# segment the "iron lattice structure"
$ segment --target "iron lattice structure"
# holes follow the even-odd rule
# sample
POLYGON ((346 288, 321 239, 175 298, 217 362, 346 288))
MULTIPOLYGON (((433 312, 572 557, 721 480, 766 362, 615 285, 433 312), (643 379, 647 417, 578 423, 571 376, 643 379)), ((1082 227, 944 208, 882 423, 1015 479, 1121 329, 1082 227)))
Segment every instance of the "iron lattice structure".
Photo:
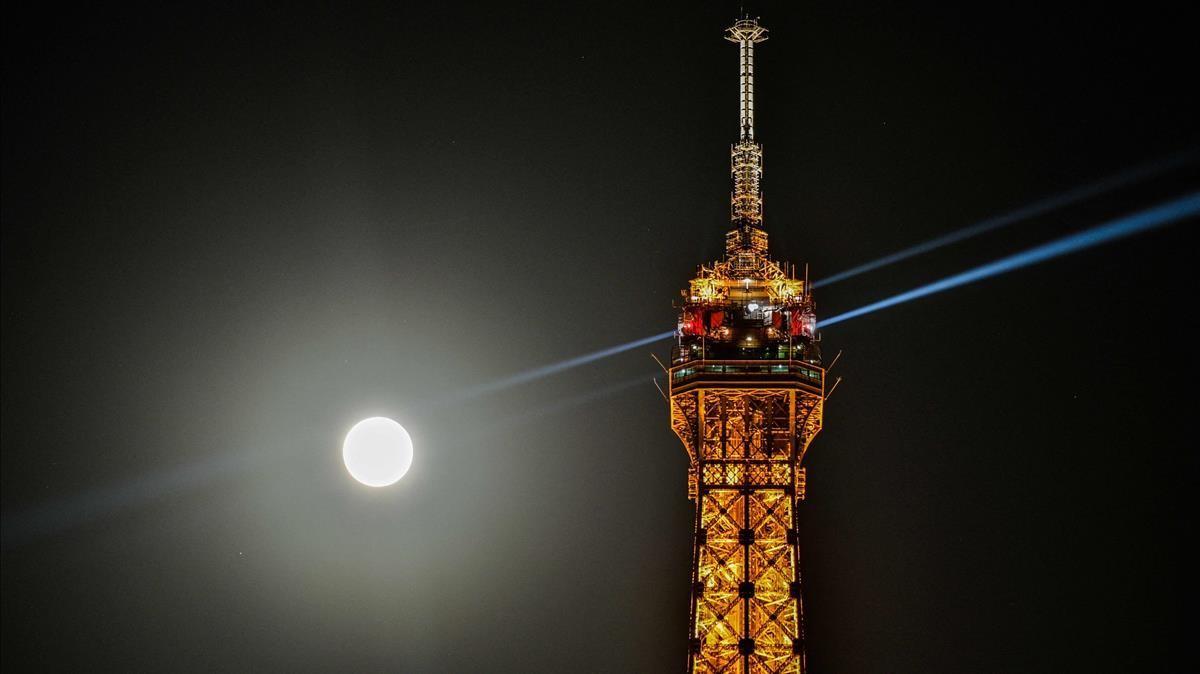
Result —
POLYGON ((693 555, 688 671, 698 673, 800 673, 805 671, 805 631, 801 581, 798 507, 805 499, 806 473, 801 461, 822 424, 825 372, 821 366, 814 303, 805 279, 797 279, 793 268, 769 258, 767 234, 762 225, 762 146, 754 140, 754 46, 767 37, 755 19, 741 19, 728 29, 726 38, 739 45, 740 87, 740 137, 731 150, 731 221, 724 259, 700 268, 683 293, 677 344, 672 351, 669 393, 671 424, 689 456, 688 493, 696 506, 693 555))

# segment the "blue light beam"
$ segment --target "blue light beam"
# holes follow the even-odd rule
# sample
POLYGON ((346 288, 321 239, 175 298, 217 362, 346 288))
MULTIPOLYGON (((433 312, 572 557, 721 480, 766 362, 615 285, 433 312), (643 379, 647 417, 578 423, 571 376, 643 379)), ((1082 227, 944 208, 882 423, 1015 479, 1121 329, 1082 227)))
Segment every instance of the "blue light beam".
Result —
POLYGON ((528 370, 503 378, 475 386, 453 395, 453 402, 485 395, 581 366, 647 345, 673 337, 676 333, 672 330, 622 344, 528 370))
MULTIPOLYGON (((1190 150, 1110 176, 1099 181, 1034 203, 1002 215, 994 217, 850 269, 813 282, 813 288, 829 285, 977 235, 998 229, 1139 181, 1195 161, 1200 153, 1190 150)), ((640 347, 668 339, 675 335, 674 330, 662 333, 555 363, 549 364, 467 389, 433 405, 435 407, 484 395, 565 371, 640 347)), ((826 326, 841 317, 835 317, 820 323, 826 326)))
POLYGON ((1026 220, 1085 200, 1111 190, 1123 187, 1194 161, 1198 152, 1190 151, 1168 157, 1160 161, 1139 166, 1108 177, 1089 185, 1079 187, 1052 197, 1041 200, 1007 213, 989 218, 969 226, 899 251, 816 281, 811 285, 815 288, 830 285, 901 261, 927 252, 1026 220))
POLYGON ((926 296, 1039 263, 1064 255, 1100 245, 1174 223, 1180 220, 1200 213, 1200 191, 1155 207, 1113 220, 1081 232, 1051 241, 981 266, 826 319, 818 322, 818 327, 825 327, 926 296))

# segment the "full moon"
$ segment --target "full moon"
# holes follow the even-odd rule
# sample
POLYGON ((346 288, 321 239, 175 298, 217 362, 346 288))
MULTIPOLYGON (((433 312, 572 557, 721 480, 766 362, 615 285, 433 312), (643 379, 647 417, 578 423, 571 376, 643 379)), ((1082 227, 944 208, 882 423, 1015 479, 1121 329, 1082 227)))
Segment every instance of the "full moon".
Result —
POLYGON ((361 421, 351 428, 345 439, 343 447, 343 459, 347 469, 353 478, 363 484, 374 487, 383 487, 393 484, 406 474, 411 465, 413 457, 413 444, 408 432, 398 423, 386 417, 373 417, 361 421))

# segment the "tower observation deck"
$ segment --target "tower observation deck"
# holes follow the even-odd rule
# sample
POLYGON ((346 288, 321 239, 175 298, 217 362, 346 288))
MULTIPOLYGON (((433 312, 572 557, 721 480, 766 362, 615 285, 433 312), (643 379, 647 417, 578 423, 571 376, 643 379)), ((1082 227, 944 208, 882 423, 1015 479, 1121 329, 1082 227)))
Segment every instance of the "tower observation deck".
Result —
POLYGON ((825 392, 813 298, 805 278, 796 278, 794 267, 769 258, 767 233, 763 227, 762 150, 754 135, 754 49, 767 35, 756 19, 742 18, 726 30, 726 38, 739 46, 740 137, 731 148, 731 229, 726 233, 724 259, 702 266, 683 292, 676 344, 672 349, 669 388, 671 425, 689 455, 688 494, 696 505, 690 607, 688 673, 803 673, 806 669, 798 510, 805 497, 806 475, 802 462, 809 445, 821 428, 825 392))

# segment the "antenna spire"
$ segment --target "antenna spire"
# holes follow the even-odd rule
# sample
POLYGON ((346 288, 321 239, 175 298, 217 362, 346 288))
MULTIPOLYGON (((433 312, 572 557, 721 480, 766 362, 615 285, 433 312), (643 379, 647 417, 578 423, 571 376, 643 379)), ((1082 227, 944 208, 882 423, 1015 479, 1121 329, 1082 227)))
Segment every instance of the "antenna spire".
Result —
POLYGON ((739 45, 739 87, 740 129, 738 142, 731 147, 731 175, 734 184, 731 199, 731 217, 734 227, 726 236, 726 256, 739 258, 746 267, 756 264, 755 259, 767 253, 767 234, 762 228, 762 197, 760 185, 762 176, 762 146, 754 140, 754 45, 767 39, 766 29, 760 26, 757 19, 745 17, 739 19, 727 29, 725 38, 739 45))
POLYGON ((759 26, 757 19, 744 18, 736 21, 734 25, 726 30, 726 39, 739 45, 740 97, 740 140, 754 140, 754 45, 767 39, 766 29, 759 26))

